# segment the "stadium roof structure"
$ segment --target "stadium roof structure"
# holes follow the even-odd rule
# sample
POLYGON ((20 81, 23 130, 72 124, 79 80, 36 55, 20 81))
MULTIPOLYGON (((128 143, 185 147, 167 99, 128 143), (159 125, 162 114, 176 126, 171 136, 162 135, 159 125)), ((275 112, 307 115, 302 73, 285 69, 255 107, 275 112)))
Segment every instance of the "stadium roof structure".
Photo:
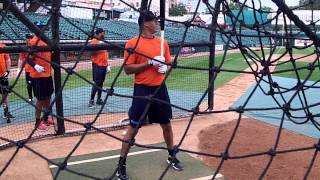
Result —
POLYGON ((239 25, 241 20, 244 24, 249 25, 253 25, 256 23, 254 15, 255 16, 256 14, 257 18, 257 22, 258 20, 259 24, 266 23, 268 20, 269 13, 259 12, 255 12, 251 10, 244 10, 239 14, 240 11, 238 10, 232 10, 232 16, 233 18, 231 20, 230 16, 227 16, 226 20, 226 24, 231 25, 233 20, 234 22, 239 13, 238 22, 237 20, 237 25, 239 25))

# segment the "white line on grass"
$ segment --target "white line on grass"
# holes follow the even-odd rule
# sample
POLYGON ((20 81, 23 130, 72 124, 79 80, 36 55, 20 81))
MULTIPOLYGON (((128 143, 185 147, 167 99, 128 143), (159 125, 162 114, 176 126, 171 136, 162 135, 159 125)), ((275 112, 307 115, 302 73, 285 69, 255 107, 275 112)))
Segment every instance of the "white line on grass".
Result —
MULTIPOLYGON (((213 176, 212 174, 211 176, 199 177, 200 178, 190 179, 191 180, 211 180, 213 176)), ((223 176, 222 174, 218 173, 215 178, 215 179, 220 178, 224 177, 223 176)))
MULTIPOLYGON (((68 166, 80 164, 94 162, 105 160, 119 158, 120 155, 112 155, 114 156, 109 156, 98 158, 83 160, 71 162, 67 163, 67 167, 68 166)), ((128 154, 127 156, 130 156, 142 154, 154 152, 160 151, 163 149, 153 149, 149 150, 146 150, 134 152, 128 154)), ((57 168, 57 166, 55 165, 50 165, 49 167, 50 169, 55 168, 57 168)))

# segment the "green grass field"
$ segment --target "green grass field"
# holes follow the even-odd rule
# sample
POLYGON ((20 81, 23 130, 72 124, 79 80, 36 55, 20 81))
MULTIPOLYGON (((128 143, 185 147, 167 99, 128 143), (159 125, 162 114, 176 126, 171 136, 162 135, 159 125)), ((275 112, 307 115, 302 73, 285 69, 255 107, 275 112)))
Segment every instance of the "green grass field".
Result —
MULTIPOLYGON (((176 68, 169 77, 166 82, 168 88, 173 89, 189 91, 194 91, 198 92, 202 91, 207 87, 208 83, 208 71, 203 71, 182 69, 176 68)), ((226 59, 229 59, 223 64, 223 69, 242 70, 248 67, 245 61, 241 60, 242 58, 241 54, 237 53, 229 54, 226 59)), ((178 60, 178 65, 182 66, 204 68, 208 67, 208 56, 200 56, 202 57, 184 58, 178 60)), ((133 75, 127 75, 122 71, 114 86, 118 87, 132 87, 133 81, 133 75)), ((238 73, 231 73, 223 72, 219 74, 219 75, 215 84, 216 88, 220 87, 226 82, 234 78, 238 73)), ((66 89, 74 88, 83 86, 87 86, 87 82, 73 75, 68 81, 66 89)), ((106 86, 110 87, 112 82, 119 70, 119 67, 112 67, 112 73, 107 75, 106 86)), ((92 79, 91 70, 83 70, 78 73, 90 81, 92 79)), ((216 64, 221 63, 221 55, 216 58, 216 64)), ((63 75, 63 80, 65 77, 63 75)))
MULTIPOLYGON (((173 70, 172 74, 168 78, 166 83, 169 89, 174 90, 189 91, 200 92, 204 92, 208 85, 208 71, 191 70, 187 69, 180 69, 178 68, 173 70)), ((243 59, 241 53, 234 53, 232 54, 228 54, 224 63, 222 67, 223 69, 242 70, 246 69, 248 67, 247 63, 243 59)), ((208 68, 208 56, 200 56, 202 57, 197 57, 178 59, 178 65, 183 66, 189 67, 208 68)), ((70 89, 85 86, 89 86, 87 82, 72 74, 69 78, 66 84, 65 89, 70 89)), ((235 77, 238 73, 220 72, 215 82, 215 88, 221 87, 221 86, 235 77)), ((115 86, 118 87, 132 87, 133 81, 133 75, 128 76, 122 71, 121 74, 117 80, 115 86)), ((20 78, 14 89, 16 91, 26 97, 26 86, 24 78, 20 78)), ((120 67, 112 67, 112 73, 108 74, 104 86, 109 88, 116 75, 120 67)), ((92 81, 92 75, 91 68, 87 70, 82 70, 78 72, 80 75, 89 80, 92 81)), ((216 63, 217 65, 221 62, 222 56, 218 55, 216 59, 216 63)), ((19 98, 17 96, 11 95, 11 100, 15 100, 19 98)), ((66 77, 65 72, 62 76, 62 81, 64 81, 66 77)), ((10 83, 12 84, 12 79, 10 83)))
MULTIPOLYGON (((305 54, 303 55, 308 54, 314 53, 315 49, 314 47, 309 47, 311 48, 302 49, 298 49, 294 48, 293 50, 293 54, 305 54)), ((286 50, 286 48, 277 48, 275 52, 277 54, 281 54, 285 52, 286 50)))
MULTIPOLYGON (((208 72, 196 70, 182 69, 177 68, 173 70, 166 83, 169 89, 174 90, 187 91, 200 92, 204 92, 208 85, 208 72)), ((223 69, 242 70, 246 69, 248 67, 247 63, 243 59, 240 53, 232 53, 228 54, 224 63, 222 67, 223 69)), ((199 56, 201 57, 184 58, 178 59, 178 65, 182 66, 204 68, 208 67, 208 56, 199 56)), ((232 79, 238 75, 238 73, 220 72, 215 82, 215 88, 218 88, 232 79)), ((87 82, 72 74, 67 82, 65 89, 70 89, 85 86, 89 86, 87 82)), ((133 75, 127 75, 122 71, 121 74, 116 82, 115 87, 132 87, 133 81, 133 75)), ((14 90, 25 97, 27 97, 25 80, 24 78, 20 78, 15 86, 14 90)), ((108 74, 107 77, 105 86, 110 87, 111 84, 115 77, 117 72, 119 71, 119 67, 112 67, 112 73, 108 74)), ((87 79, 91 81, 92 77, 92 73, 90 69, 77 72, 82 76, 87 79)), ((293 69, 292 63, 286 63, 288 64, 278 65, 275 70, 277 71, 287 69, 293 69)), ((285 77, 290 78, 296 78, 295 72, 290 72, 275 74, 275 76, 285 77)), ((320 72, 316 69, 311 76, 310 80, 317 80, 320 74, 320 72)), ((299 70, 299 74, 302 79, 305 79, 308 73, 307 69, 299 70)), ((308 65, 308 63, 302 62, 296 62, 297 67, 304 67, 308 65)), ((217 66, 221 61, 222 55, 217 55, 216 62, 217 66)), ((10 96, 11 101, 19 99, 20 98, 12 94, 10 96)), ((64 72, 62 76, 62 81, 64 81, 66 75, 64 72)), ((9 81, 12 85, 13 80, 9 81)))
MULTIPOLYGON (((314 47, 310 47, 305 49, 301 49, 293 48, 293 49, 292 53, 294 54, 305 55, 310 54, 315 52, 315 48, 314 47)), ((277 47, 275 51, 274 50, 274 54, 282 54, 286 52, 286 48, 282 47, 277 47)), ((270 53, 270 50, 268 48, 264 48, 264 50, 265 54, 270 53)), ((260 52, 260 48, 259 50, 254 50, 257 52, 255 53, 262 54, 258 52, 260 52)))
MULTIPOLYGON (((290 78, 297 78, 295 71, 289 71, 291 72, 279 73, 275 74, 275 76, 290 78)), ((292 63, 285 63, 287 64, 278 65, 275 70, 276 71, 292 69, 294 69, 292 63)), ((308 80, 315 81, 319 80, 320 74, 319 68, 320 67, 316 68, 315 69, 312 73, 312 74, 308 80)), ((298 71, 299 77, 302 79, 306 79, 307 75, 309 74, 309 70, 307 69, 303 69, 298 71)), ((298 68, 303 67, 307 67, 309 63, 305 62, 296 62, 297 69, 298 68)))

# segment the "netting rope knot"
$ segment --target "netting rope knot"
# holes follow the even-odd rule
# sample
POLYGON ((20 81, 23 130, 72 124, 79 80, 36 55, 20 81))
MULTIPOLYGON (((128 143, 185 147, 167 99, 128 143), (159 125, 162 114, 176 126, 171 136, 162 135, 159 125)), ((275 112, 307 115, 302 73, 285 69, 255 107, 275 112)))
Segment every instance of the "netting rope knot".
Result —
POLYGON ((86 123, 83 125, 85 129, 86 127, 86 130, 91 130, 92 128, 92 123, 91 122, 87 122, 89 123, 86 123))
POLYGON ((309 63, 307 67, 308 70, 311 71, 315 70, 315 68, 314 64, 310 63, 309 63))
POLYGON ((314 119, 314 117, 312 113, 310 112, 306 114, 308 115, 306 116, 308 120, 309 120, 313 121, 314 119))
POLYGON ((273 88, 278 88, 279 86, 280 85, 276 82, 272 82, 272 84, 271 84, 273 88))
POLYGON ((273 88, 270 88, 270 89, 267 94, 273 96, 275 93, 273 88))
POLYGON ((74 72, 72 67, 68 67, 70 68, 66 68, 66 72, 70 75, 72 75, 74 72))
POLYGON ((184 21, 184 23, 183 24, 188 28, 192 26, 192 23, 189 19, 188 21, 184 21))
POLYGON ((65 170, 65 169, 67 166, 67 162, 65 161, 63 162, 58 165, 60 170, 65 170))
POLYGON ((225 160, 228 160, 230 157, 228 152, 223 152, 225 153, 221 153, 221 157, 225 160))
POLYGON ((276 151, 274 149, 270 149, 267 154, 271 156, 276 156, 276 151))
POLYGON ((135 143, 135 138, 133 138, 129 140, 128 141, 129 146, 133 146, 135 143))
POLYGON ((173 69, 177 68, 177 61, 173 61, 171 64, 171 68, 175 68, 173 69))
POLYGON ((106 91, 108 96, 110 96, 114 95, 114 88, 110 88, 109 90, 109 87, 106 91))
POLYGON ((319 150, 320 152, 320 144, 315 144, 314 146, 318 152, 319 150))
POLYGON ((243 113, 244 111, 244 107, 243 106, 239 106, 234 110, 238 113, 243 113))
POLYGON ((215 67, 210 68, 211 73, 215 73, 213 72, 218 73, 220 72, 220 68, 217 66, 213 66, 215 67))
POLYGON ((25 144, 25 141, 21 140, 20 140, 16 142, 16 146, 19 148, 23 148, 25 144))
POLYGON ((192 109, 192 110, 195 115, 198 114, 199 114, 200 111, 198 106, 193 108, 192 109))

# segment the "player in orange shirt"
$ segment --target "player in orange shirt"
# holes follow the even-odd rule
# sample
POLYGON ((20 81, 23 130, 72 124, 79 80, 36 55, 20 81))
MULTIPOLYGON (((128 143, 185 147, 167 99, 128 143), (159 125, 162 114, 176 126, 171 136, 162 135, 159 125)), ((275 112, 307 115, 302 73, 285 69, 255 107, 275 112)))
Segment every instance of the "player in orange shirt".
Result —
MULTIPOLYGON (((41 119, 41 110, 48 110, 49 106, 50 106, 51 96, 54 90, 53 87, 53 83, 51 75, 51 60, 52 52, 35 52, 33 55, 26 58, 26 62, 32 67, 34 67, 30 69, 30 75, 32 79, 32 85, 35 97, 37 98, 36 105, 35 116, 36 120, 35 124, 36 128, 40 131, 47 131, 49 126, 54 126, 54 123, 52 119, 49 119, 47 114, 44 114, 41 119)), ((29 42, 31 46, 46 46, 48 45, 37 37, 33 37, 29 42)), ((45 25, 40 22, 34 22, 41 30, 45 25)))
MULTIPOLYGON (((171 64, 171 59, 169 47, 167 41, 164 42, 164 57, 160 56, 160 49, 161 39, 154 35, 158 28, 158 24, 156 16, 149 10, 145 15, 140 15, 138 21, 139 25, 142 29, 142 33, 140 37, 135 37, 129 40, 126 44, 126 49, 136 47, 135 51, 139 53, 129 54, 128 50, 124 52, 124 59, 128 58, 124 67, 126 74, 134 74, 134 89, 133 96, 142 96, 147 97, 155 93, 156 89, 160 88, 154 98, 170 103, 168 92, 165 84, 161 85, 164 79, 167 68, 167 64, 171 64), (144 56, 137 54, 140 53, 149 57, 153 58, 153 59, 149 59, 144 56), (160 60, 158 61, 153 60, 155 59, 160 60)), ((150 123, 159 123, 163 131, 163 136, 167 146, 169 155, 167 162, 176 170, 183 170, 182 164, 180 162, 174 155, 173 133, 170 121, 172 117, 172 110, 170 105, 157 102, 151 102, 147 115, 150 123)), ((127 130, 127 132, 123 139, 122 147, 119 161, 117 169, 117 177, 121 180, 128 180, 129 178, 126 173, 126 158, 130 148, 129 144, 127 142, 133 141, 141 125, 145 119, 139 121, 149 103, 147 100, 138 98, 133 98, 132 105, 129 113, 130 125, 127 130)))
MULTIPOLYGON (((31 68, 32 68, 27 62, 25 65, 25 77, 27 86, 28 98, 29 96, 28 101, 32 102, 33 101, 32 88, 32 78, 30 76, 31 68)), ((19 63, 18 67, 21 68, 22 68, 22 66, 25 60, 27 55, 29 54, 27 53, 20 53, 19 56, 19 63)), ((29 45, 29 41, 34 37, 32 34, 26 34, 26 45, 29 45)))
MULTIPOLYGON (((3 118, 7 119, 7 123, 9 123, 11 122, 10 118, 11 119, 15 117, 9 112, 8 99, 8 94, 9 92, 7 88, 8 88, 9 84, 8 80, 9 70, 11 63, 10 55, 6 53, 0 53, 0 89, 3 101, 3 103, 4 113, 3 118)), ((0 48, 5 47, 5 45, 1 43, 0 44, 0 48)))
MULTIPOLYGON (((105 80, 106 74, 110 72, 111 70, 109 65, 108 67, 108 54, 107 50, 102 50, 94 52, 93 52, 91 56, 92 62, 92 72, 93 80, 96 86, 92 86, 91 96, 88 107, 91 108, 94 106, 94 98, 97 91, 98 95, 96 103, 97 105, 101 105, 103 104, 103 100, 101 99, 103 84, 105 80)), ((99 28, 95 31, 96 36, 90 42, 90 44, 102 44, 105 37, 105 33, 103 29, 99 28)))

